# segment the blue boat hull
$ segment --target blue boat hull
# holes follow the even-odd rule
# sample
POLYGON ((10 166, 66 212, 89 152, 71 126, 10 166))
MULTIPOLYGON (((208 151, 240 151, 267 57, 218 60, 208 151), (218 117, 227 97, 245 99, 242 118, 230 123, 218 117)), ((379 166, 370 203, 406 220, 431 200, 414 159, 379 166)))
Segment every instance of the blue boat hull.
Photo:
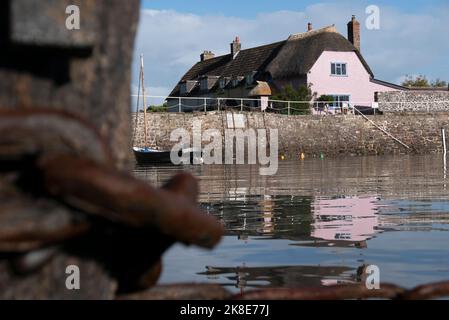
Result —
MULTIPOLYGON (((133 148, 133 150, 137 163, 141 165, 156 164, 173 164, 171 160, 171 151, 160 151, 148 148, 133 148)), ((190 164, 202 164, 202 151, 193 149, 184 149, 179 156, 188 154, 190 164)))
POLYGON ((134 148, 133 150, 137 163, 145 165, 146 164, 171 164, 171 156, 170 158, 171 152, 169 151, 160 151, 152 150, 138 149, 134 148))

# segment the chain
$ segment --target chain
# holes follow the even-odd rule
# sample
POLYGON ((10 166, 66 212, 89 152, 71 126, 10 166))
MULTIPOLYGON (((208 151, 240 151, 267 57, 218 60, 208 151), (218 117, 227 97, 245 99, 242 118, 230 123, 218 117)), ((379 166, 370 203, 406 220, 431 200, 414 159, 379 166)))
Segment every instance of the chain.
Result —
MULTIPOLYGON (((196 179, 188 173, 178 174, 161 189, 157 189, 127 173, 115 168, 112 153, 102 136, 85 120, 64 112, 37 109, 17 111, 0 111, 0 219, 0 253, 18 253, 24 255, 22 261, 26 261, 27 253, 70 242, 72 247, 78 243, 86 245, 78 253, 89 252, 94 258, 107 266, 118 281, 121 288, 130 291, 146 288, 155 284, 161 272, 160 259, 165 250, 177 241, 212 249, 223 235, 223 226, 214 218, 201 212, 197 205, 198 187, 196 179), (135 268, 133 275, 114 255, 119 255, 135 268)), ((47 259, 40 259, 36 265, 26 265, 23 269, 32 270, 45 263, 47 259)))

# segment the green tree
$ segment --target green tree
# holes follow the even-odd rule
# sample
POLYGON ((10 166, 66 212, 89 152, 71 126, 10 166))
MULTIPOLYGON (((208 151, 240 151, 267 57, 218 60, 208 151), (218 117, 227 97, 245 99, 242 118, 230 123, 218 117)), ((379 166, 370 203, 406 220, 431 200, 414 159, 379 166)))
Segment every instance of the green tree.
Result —
POLYGON ((426 87, 430 88, 431 87, 447 87, 448 83, 438 78, 435 80, 431 82, 430 82, 425 75, 411 76, 407 75, 405 80, 401 84, 402 86, 411 87, 423 88, 426 87))
MULTIPOLYGON (((290 114, 310 114, 310 102, 312 99, 312 92, 310 86, 301 86, 295 89, 291 84, 287 84, 283 89, 271 97, 272 100, 291 101, 290 106, 291 107, 290 114), (294 103, 294 101, 301 101, 301 103, 294 103)), ((285 114, 288 113, 286 103, 282 103, 276 102, 273 107, 277 109, 284 109, 280 112, 285 114)))
POLYGON ((401 85, 407 87, 430 87, 430 84, 427 78, 423 75, 413 76, 407 75, 405 80, 403 81, 401 85))
POLYGON ((168 111, 168 107, 167 103, 162 104, 164 105, 151 105, 147 108, 147 112, 166 112, 168 111))
POLYGON ((316 99, 317 103, 316 105, 319 109, 324 110, 326 104, 328 104, 328 106, 335 100, 334 97, 327 95, 322 95, 316 99))
POLYGON ((447 82, 442 80, 438 78, 432 82, 431 85, 433 87, 447 87, 448 85, 448 83, 447 82))
POLYGON ((335 99, 331 96, 327 95, 321 95, 317 100, 317 101, 322 102, 333 102, 334 100, 335 99))

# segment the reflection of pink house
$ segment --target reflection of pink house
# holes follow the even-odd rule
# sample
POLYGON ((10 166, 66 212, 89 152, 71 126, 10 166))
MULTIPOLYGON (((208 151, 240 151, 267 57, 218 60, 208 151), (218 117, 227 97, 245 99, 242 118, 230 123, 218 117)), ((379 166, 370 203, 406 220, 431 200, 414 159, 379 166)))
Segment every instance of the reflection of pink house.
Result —
POLYGON ((312 230, 311 237, 332 241, 339 241, 358 242, 367 240, 378 231, 375 229, 379 224, 377 212, 378 208, 378 200, 374 197, 361 198, 355 197, 347 197, 349 198, 327 199, 316 199, 312 205, 312 210, 315 222, 312 225, 312 230))

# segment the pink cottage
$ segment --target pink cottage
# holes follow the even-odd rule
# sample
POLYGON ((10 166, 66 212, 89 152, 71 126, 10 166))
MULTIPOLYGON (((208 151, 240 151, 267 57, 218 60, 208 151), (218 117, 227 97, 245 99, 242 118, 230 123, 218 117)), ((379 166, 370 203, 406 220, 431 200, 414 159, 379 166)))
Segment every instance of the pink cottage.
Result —
MULTIPOLYGON (((230 101, 239 98, 256 98, 262 101, 280 91, 288 84, 296 88, 303 86, 310 86, 316 98, 325 95, 333 97, 334 102, 330 107, 340 108, 343 102, 348 102, 356 106, 370 106, 375 100, 375 92, 406 90, 407 88, 375 79, 373 72, 361 54, 360 45, 360 24, 353 16, 348 25, 348 39, 337 32, 335 25, 316 30, 309 23, 307 32, 289 36, 287 40, 244 50, 238 37, 231 43, 230 54, 216 57, 211 51, 205 51, 201 56, 201 61, 195 64, 182 78, 169 96, 176 97, 200 97, 199 101, 184 99, 192 106, 187 110, 191 110, 196 105, 201 105, 204 98, 221 98, 230 101)), ((180 109, 176 106, 172 105, 174 111, 180 109)), ((174 99, 175 103, 179 100, 174 99)))

